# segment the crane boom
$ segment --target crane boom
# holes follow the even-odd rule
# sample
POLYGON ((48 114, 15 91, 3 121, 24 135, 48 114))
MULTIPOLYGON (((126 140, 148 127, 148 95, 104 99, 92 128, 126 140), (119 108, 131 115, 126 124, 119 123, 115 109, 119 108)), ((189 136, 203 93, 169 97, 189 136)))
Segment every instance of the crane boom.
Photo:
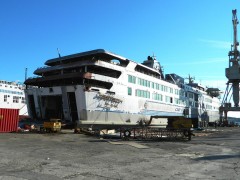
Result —
POLYGON ((234 55, 237 55, 233 57, 237 58, 238 53, 235 52, 239 51, 237 49, 237 45, 238 47, 239 43, 237 39, 237 26, 239 22, 238 23, 237 14, 237 10, 235 9, 236 10, 232 10, 232 21, 233 25, 234 37, 233 48, 234 46, 234 53, 235 51, 234 55))

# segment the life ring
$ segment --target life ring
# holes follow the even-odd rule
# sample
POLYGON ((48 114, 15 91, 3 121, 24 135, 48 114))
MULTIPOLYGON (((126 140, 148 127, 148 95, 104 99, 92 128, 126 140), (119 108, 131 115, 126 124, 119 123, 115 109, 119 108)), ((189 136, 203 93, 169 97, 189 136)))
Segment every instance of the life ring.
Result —
POLYGON ((130 137, 131 135, 131 131, 129 130, 125 130, 124 133, 124 137, 130 137))

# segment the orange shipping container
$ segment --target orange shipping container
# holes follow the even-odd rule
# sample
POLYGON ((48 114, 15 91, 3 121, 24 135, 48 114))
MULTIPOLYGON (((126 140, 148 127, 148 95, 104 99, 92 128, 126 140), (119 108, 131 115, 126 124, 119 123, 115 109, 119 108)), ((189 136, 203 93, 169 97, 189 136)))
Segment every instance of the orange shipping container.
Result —
POLYGON ((19 111, 19 109, 10 109, 0 108, 0 133, 3 132, 16 132, 18 128, 19 111))

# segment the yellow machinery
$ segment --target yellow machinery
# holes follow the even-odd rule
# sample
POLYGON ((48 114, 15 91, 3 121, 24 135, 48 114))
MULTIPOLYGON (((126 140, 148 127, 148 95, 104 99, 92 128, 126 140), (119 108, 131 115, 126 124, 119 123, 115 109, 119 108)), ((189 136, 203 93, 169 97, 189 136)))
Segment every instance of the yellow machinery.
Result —
POLYGON ((192 120, 184 117, 182 116, 151 116, 150 120, 147 125, 151 126, 152 120, 152 119, 157 118, 167 118, 167 128, 176 129, 188 129, 192 128, 193 124, 192 125, 192 120))
POLYGON ((47 133, 48 132, 60 132, 61 130, 61 122, 57 122, 60 120, 56 119, 52 119, 48 122, 44 122, 43 126, 47 133))
POLYGON ((178 116, 180 117, 176 116, 174 117, 169 117, 168 120, 168 125, 170 128, 179 129, 185 128, 189 129, 192 128, 193 124, 192 126, 192 120, 190 119, 188 119, 184 117, 178 116))
POLYGON ((143 138, 148 139, 148 138, 152 139, 156 139, 164 137, 171 138, 181 138, 191 140, 191 138, 192 134, 194 136, 191 129, 193 125, 191 119, 186 118, 182 116, 151 116, 150 120, 147 125, 145 128, 142 128, 142 132, 140 133, 142 137, 143 138), (165 128, 148 128, 147 126, 151 126, 152 120, 155 118, 167 118, 167 127, 165 128))

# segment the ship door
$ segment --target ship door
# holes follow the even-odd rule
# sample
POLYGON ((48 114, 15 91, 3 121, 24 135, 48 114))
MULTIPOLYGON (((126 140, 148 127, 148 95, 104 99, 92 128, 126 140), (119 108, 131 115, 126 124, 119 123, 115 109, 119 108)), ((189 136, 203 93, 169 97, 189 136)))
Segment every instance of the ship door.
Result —
POLYGON ((33 95, 28 95, 29 110, 29 112, 32 118, 35 119, 37 118, 36 113, 35 104, 33 95))
POLYGON ((78 119, 78 115, 76 101, 75 93, 73 92, 68 92, 68 99, 69 103, 70 115, 73 123, 75 123, 78 119))

